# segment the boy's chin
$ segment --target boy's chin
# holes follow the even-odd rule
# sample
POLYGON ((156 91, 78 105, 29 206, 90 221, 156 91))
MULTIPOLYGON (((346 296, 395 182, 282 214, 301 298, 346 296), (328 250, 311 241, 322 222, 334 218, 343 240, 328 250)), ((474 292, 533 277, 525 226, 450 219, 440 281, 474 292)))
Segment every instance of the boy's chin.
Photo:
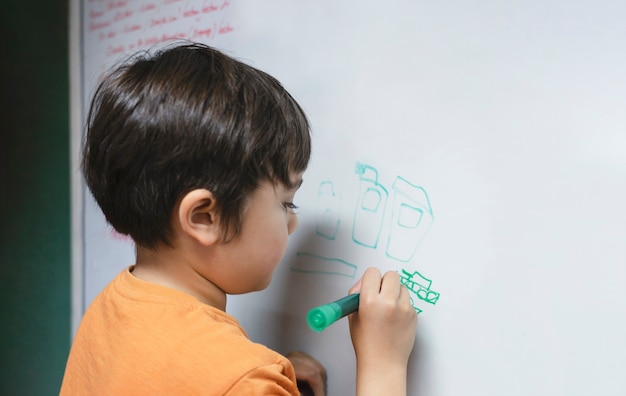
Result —
POLYGON ((272 276, 270 276, 266 281, 260 284, 256 290, 252 290, 256 292, 261 291, 267 289, 270 285, 272 280, 272 276))
POLYGON ((269 277, 269 278, 261 282, 259 282, 253 285, 249 285, 249 287, 247 288, 242 288, 236 291, 227 293, 228 294, 234 295, 238 295, 262 291, 266 289, 270 286, 272 280, 272 276, 269 277))

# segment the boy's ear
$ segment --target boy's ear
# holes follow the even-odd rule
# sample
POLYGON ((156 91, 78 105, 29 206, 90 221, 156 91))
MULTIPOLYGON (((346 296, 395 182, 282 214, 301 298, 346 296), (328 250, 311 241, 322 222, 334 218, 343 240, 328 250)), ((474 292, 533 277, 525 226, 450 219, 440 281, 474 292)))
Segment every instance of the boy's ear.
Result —
POLYGON ((209 246, 217 242, 220 238, 220 230, 217 212, 217 203, 215 197, 209 190, 203 189, 197 189, 189 192, 183 197, 178 208, 178 219, 180 223, 182 231, 196 240, 201 244, 205 246, 209 246))

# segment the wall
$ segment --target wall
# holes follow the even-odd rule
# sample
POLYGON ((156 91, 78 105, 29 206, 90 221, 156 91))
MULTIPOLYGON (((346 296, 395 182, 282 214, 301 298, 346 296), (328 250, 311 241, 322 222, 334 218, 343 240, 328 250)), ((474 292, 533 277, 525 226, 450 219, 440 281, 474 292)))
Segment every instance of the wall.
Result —
POLYGON ((68 78, 68 7, 65 2, 36 0, 28 2, 3 3, 0 16, 2 96, 0 138, 0 316, 0 335, 2 353, 0 363, 0 394, 41 395, 58 394, 70 342, 69 155, 68 78))

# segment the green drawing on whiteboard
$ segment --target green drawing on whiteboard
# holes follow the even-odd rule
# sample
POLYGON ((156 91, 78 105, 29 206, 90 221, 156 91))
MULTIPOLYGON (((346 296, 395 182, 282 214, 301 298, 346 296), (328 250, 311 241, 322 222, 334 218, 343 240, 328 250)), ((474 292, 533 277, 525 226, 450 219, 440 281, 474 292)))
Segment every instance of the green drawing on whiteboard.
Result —
MULTIPOLYGON (((370 165, 357 162, 354 170, 359 177, 359 192, 355 207, 352 228, 352 239, 355 244, 370 249, 378 249, 383 226, 387 232, 385 241, 384 253, 387 258, 402 262, 410 262, 414 257, 417 249, 434 220, 433 212, 428 195, 423 187, 414 184, 401 176, 397 176, 392 186, 393 194, 391 208, 389 209, 390 221, 385 222, 389 192, 379 180, 378 170, 370 165)), ((335 243, 341 222, 340 217, 341 195, 336 191, 335 184, 330 180, 323 180, 319 185, 317 193, 318 214, 315 220, 315 235, 335 243)), ((290 265, 291 271, 309 274, 337 275, 352 278, 356 276, 358 266, 340 258, 328 257, 313 251, 305 252, 299 251, 290 265)), ((435 305, 441 294, 431 289, 432 281, 416 271, 412 273, 402 268, 401 282, 410 292, 412 305, 417 312, 423 311, 415 305, 420 301, 435 305)))
MULTIPOLYGON (((417 271, 410 273, 403 269, 402 268, 401 279, 401 283, 406 286, 409 291, 415 295, 418 299, 430 304, 436 304, 440 296, 439 293, 430 289, 432 282, 431 280, 424 277, 417 271)), ((423 311, 415 305, 413 298, 411 298, 412 306, 419 312, 423 311)))
POLYGON ((394 194, 392 208, 392 216, 390 224, 385 253, 390 258, 403 262, 409 262, 413 258, 418 247, 422 239, 430 227, 434 220, 433 213, 427 193, 422 187, 413 184, 398 175, 393 185, 394 194))
POLYGON ((378 245, 380 235, 383 223, 388 194, 386 189, 378 181, 378 172, 374 167, 360 163, 356 163, 355 172, 360 175, 360 190, 355 209, 352 236, 353 241, 362 246, 376 249, 378 245))
POLYGON ((353 278, 356 274, 357 266, 344 260, 337 258, 331 258, 311 253, 299 252, 295 255, 299 257, 290 265, 291 271, 314 274, 312 273, 321 274, 339 275, 353 278))

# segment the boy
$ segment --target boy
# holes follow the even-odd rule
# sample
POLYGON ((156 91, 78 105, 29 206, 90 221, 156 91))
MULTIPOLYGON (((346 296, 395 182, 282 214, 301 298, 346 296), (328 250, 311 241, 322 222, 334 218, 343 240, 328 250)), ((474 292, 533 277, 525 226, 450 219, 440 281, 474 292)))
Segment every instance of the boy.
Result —
MULTIPOLYGON (((250 341, 235 319, 225 313, 227 295, 260 291, 269 285, 273 272, 285 252, 288 236, 298 227, 293 200, 310 157, 309 123, 298 104, 274 78, 202 44, 184 44, 160 51, 153 56, 136 57, 115 70, 100 83, 92 101, 84 145, 82 167, 87 184, 110 224, 119 232, 131 236, 136 244, 136 263, 113 280, 92 303, 83 318, 70 352, 61 391, 62 395, 183 394, 222 395, 298 395, 297 383, 304 380, 317 396, 325 394, 325 371, 317 361, 302 352, 286 357, 250 341)), ((407 290, 400 284, 398 275, 390 271, 383 278, 377 269, 369 269, 350 292, 361 292, 360 311, 348 318, 357 361, 357 394, 405 394, 407 361, 414 342, 416 319, 407 290)))

